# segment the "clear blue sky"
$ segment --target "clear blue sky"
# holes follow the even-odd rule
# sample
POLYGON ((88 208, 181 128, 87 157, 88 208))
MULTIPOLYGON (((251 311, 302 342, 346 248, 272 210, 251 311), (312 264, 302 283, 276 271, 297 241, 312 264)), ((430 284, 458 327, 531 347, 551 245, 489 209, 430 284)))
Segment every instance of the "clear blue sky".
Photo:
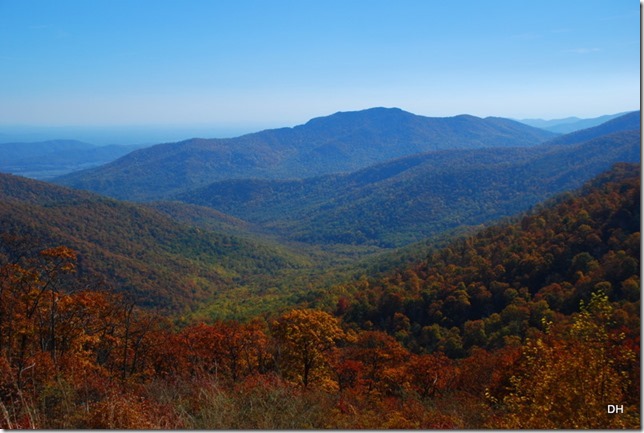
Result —
POLYGON ((640 2, 634 0, 255 0, 0 0, 0 125, 218 125, 244 128, 292 126, 317 116, 377 106, 396 107, 427 116, 449 116, 463 113, 520 118, 592 117, 640 108, 640 2))

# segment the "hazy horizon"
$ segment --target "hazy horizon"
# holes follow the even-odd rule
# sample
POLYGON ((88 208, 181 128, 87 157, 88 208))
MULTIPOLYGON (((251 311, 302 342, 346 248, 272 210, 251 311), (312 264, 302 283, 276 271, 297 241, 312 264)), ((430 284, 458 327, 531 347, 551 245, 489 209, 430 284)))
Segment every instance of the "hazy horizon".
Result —
MULTIPOLYGON (((254 125, 208 125, 204 124, 194 125, 61 125, 57 126, 45 125, 0 125, 0 143, 19 142, 32 142, 52 140, 77 140, 101 146, 106 145, 148 145, 186 140, 193 138, 231 138, 268 129, 286 128, 298 126, 306 121, 299 124, 285 125, 258 124, 254 125)), ((562 120, 570 118, 585 119, 592 119, 572 115, 560 118, 511 119, 517 121, 540 120, 547 121, 562 120)), ((606 113, 592 118, 640 110, 636 108, 635 110, 624 110, 614 113, 606 113)), ((316 117, 328 116, 334 113, 326 113, 316 117)), ((428 116, 432 117, 453 117, 451 116, 428 116)))

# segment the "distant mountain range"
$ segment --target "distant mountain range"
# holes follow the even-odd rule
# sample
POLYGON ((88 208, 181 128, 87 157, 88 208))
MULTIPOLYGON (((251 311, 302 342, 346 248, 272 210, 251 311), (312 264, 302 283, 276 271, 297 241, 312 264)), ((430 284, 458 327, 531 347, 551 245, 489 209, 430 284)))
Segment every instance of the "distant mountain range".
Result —
POLYGON ((75 140, 51 140, 39 142, 18 142, 0 143, 0 172, 14 174, 37 179, 46 180, 72 172, 105 164, 129 153, 141 147, 136 145, 121 146, 117 145, 98 146, 75 140))
POLYGON ((637 130, 641 130, 641 118, 640 111, 635 111, 619 116, 599 125, 557 137, 549 141, 550 144, 557 145, 567 145, 579 143, 606 135, 622 131, 637 130))
POLYGON ((432 118, 419 116, 394 108, 374 108, 356 112, 343 112, 315 119, 297 127, 267 130, 230 139, 194 139, 176 143, 161 144, 136 151, 106 165, 56 178, 55 182, 76 188, 90 190, 120 199, 139 200, 163 199, 217 181, 229 179, 259 178, 264 179, 303 178, 341 172, 350 172, 393 159, 429 151, 445 149, 469 149, 491 147, 523 147, 536 145, 557 135, 503 118, 479 118, 467 115, 445 118, 432 118))
MULTIPOLYGON (((42 180, 48 180, 71 173, 104 165, 126 155, 135 150, 149 146, 151 137, 163 137, 210 136, 216 131, 212 128, 202 128, 169 129, 165 127, 151 128, 135 127, 125 128, 119 132, 112 129, 70 128, 5 128, 0 132, 0 171, 42 180), (59 135, 92 137, 100 146, 77 140, 60 140, 34 141, 38 137, 59 135), (149 143, 121 145, 134 142, 149 143), (120 145, 107 145, 110 141, 120 145)), ((306 125, 310 132, 317 127, 321 132, 320 137, 328 136, 330 142, 336 142, 335 146, 342 146, 356 137, 341 137, 352 127, 364 128, 357 135, 370 133, 380 135, 387 129, 369 127, 369 123, 384 121, 384 125, 399 121, 399 132, 405 131, 409 136, 419 132, 418 137, 422 138, 421 120, 426 118, 411 115, 400 110, 375 108, 358 112, 340 113, 330 116, 314 119, 306 125), (399 120, 394 119, 393 114, 399 114, 399 120)), ((518 122, 557 133, 567 133, 596 126, 627 113, 620 113, 587 119, 573 117, 551 120, 525 119, 518 122)), ((357 149, 334 149, 332 143, 317 150, 318 154, 310 157, 317 160, 338 151, 351 154, 357 149)), ((398 135, 393 127, 390 131, 393 137, 383 137, 391 142, 405 141, 405 133, 398 135)), ((308 164, 311 168, 304 176, 328 173, 315 171, 316 166, 308 164)), ((435 148, 451 146, 443 134, 443 142, 435 148)), ((464 120, 471 116, 463 115, 450 118, 464 120)), ((260 173, 259 177, 271 177, 266 173, 260 173)), ((480 119, 491 123, 495 118, 480 119)), ((381 162, 376 154, 374 161, 381 162)), ((303 128, 281 128, 286 130, 303 128)), ((435 137, 442 135, 440 130, 435 137)))
POLYGON ((219 182, 179 195, 179 200, 210 207, 260 225, 288 239, 315 244, 365 244, 388 248, 401 246, 464 225, 475 225, 524 211, 555 193, 580 187, 582 183, 618 162, 639 162, 640 132, 629 130, 595 138, 576 145, 564 146, 543 145, 530 148, 503 148, 429 152, 396 160, 344 175, 332 175, 302 180, 231 180, 219 182))
POLYGON ((579 130, 593 127, 628 113, 629 112, 622 112, 617 114, 598 116, 600 117, 582 119, 577 117, 570 117, 559 119, 546 120, 540 119, 523 119, 519 121, 525 124, 535 127, 547 130, 552 132, 566 134, 579 130))
POLYGON ((0 125, 0 143, 9 143, 22 142, 26 143, 48 141, 54 139, 63 139, 71 138, 100 146, 115 145, 136 145, 142 147, 155 144, 178 141, 193 137, 235 137, 250 132, 258 131, 265 128, 260 125, 233 125, 217 123, 211 124, 176 125, 168 124, 95 126, 81 125, 76 126, 0 125))
MULTIPOLYGON (((378 108, 315 119, 297 128, 265 131, 233 140, 194 140, 142 149, 103 167, 62 177, 59 181, 78 187, 89 184, 98 191, 129 199, 168 199, 209 207, 244 221, 282 239, 310 244, 375 246, 381 248, 399 247, 462 225, 475 225, 523 211, 555 193, 575 188, 617 162, 639 162, 640 129, 639 112, 629 113, 592 128, 545 140, 554 135, 504 119, 463 116, 436 119, 420 117, 400 110, 378 108), (349 166, 367 164, 371 159, 383 161, 348 173, 349 166), (334 173, 297 179, 309 171, 326 171, 334 173), (289 178, 274 179, 281 173, 289 173, 289 178), (221 179, 201 186, 209 178, 221 179), (293 171, 283 172, 288 165, 293 171)), ((181 206, 175 203, 173 213, 177 213, 181 206)), ((181 215, 195 212, 180 210, 181 215)))
MULTIPOLYGON (((292 304, 291 295, 306 299, 305 289, 315 281, 330 282, 342 274, 332 266, 349 265, 364 256, 474 227, 527 210, 559 192, 571 190, 619 162, 640 162, 640 112, 629 113, 596 126, 562 136, 506 119, 463 116, 448 118, 426 118, 396 109, 377 108, 314 119, 298 127, 264 131, 232 139, 195 140, 157 145, 135 151, 105 165, 58 178, 58 182, 144 203, 129 203, 69 188, 10 175, 0 175, 0 232, 33 243, 36 249, 63 244, 80 251, 80 273, 97 274, 144 305, 182 311, 216 300, 208 315, 243 307, 256 312, 269 306, 292 304)), ((63 154, 93 150, 84 142, 50 142, 63 154)), ((0 258, 11 243, 0 236, 0 258)), ((7 150, 6 160, 18 157, 7 150)))

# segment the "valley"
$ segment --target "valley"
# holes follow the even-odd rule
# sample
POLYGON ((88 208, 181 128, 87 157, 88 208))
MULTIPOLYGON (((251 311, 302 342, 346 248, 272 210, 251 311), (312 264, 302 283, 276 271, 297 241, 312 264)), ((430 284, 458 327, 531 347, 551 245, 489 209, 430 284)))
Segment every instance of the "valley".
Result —
MULTIPOLYGON (((100 166, 67 174, 47 182, 0 173, 0 370, 3 389, 28 395, 30 400, 1 399, 13 412, 4 419, 13 426, 37 425, 33 412, 53 428, 341 428, 473 428, 629 427, 638 424, 639 361, 641 149, 640 111, 627 113, 588 128, 561 135, 506 119, 473 117, 427 118, 395 109, 378 108, 317 118, 297 127, 263 131, 231 139, 195 139, 140 148, 100 166), (548 392, 598 411, 607 399, 623 402, 629 415, 619 419, 547 408, 548 392), (577 392, 579 375, 602 395, 577 392), (553 380, 535 381, 546 370, 553 380), (605 363, 605 351, 616 355, 605 363)), ((86 148, 86 144, 64 142, 60 152, 86 148)))
POLYGON ((642 7, 628 1, 546 1, 146 0, 0 0, 0 430, 248 431, 635 430, 642 429, 641 50, 642 7))
MULTIPOLYGON (((367 268, 402 265, 397 250, 414 251, 408 259, 424 256, 423 249, 458 233, 472 233, 493 222, 519 214, 561 192, 571 191, 618 162, 640 162, 639 112, 629 113, 594 127, 559 136, 505 119, 458 116, 451 118, 427 118, 395 109, 376 108, 359 112, 338 113, 292 128, 264 131, 235 139, 190 141, 162 144, 138 150, 96 169, 85 170, 54 180, 60 184, 95 185, 97 191, 120 191, 113 199, 10 176, 3 176, 3 224, 7 233, 12 230, 34 239, 43 247, 57 242, 78 250, 81 256, 81 272, 101 275, 115 290, 126 293, 140 305, 213 318, 241 318, 297 304, 308 292, 328 289, 333 284, 364 276, 367 268), (137 203, 114 200, 123 195, 132 198, 149 197, 137 203), (293 172, 287 179, 277 179, 287 166, 293 172), (317 176, 294 178, 312 172, 331 172, 317 176), (162 179, 176 183, 169 190, 162 179), (265 175, 251 178, 238 177, 261 173, 265 175), (201 186, 210 179, 229 177, 201 186), (349 173, 346 168, 366 166, 349 173)), ((61 146, 80 146, 64 142, 61 146)))

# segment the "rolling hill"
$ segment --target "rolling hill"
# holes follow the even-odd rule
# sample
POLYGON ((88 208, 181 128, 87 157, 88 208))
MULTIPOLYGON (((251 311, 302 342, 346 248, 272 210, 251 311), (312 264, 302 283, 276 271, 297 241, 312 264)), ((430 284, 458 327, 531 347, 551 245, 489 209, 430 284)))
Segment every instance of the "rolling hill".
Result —
POLYGON ((282 247, 269 242, 237 237, 225 232, 208 231, 183 224, 149 207, 121 202, 96 195, 11 175, 0 174, 0 251, 10 256, 16 245, 31 245, 30 250, 36 252, 42 249, 63 245, 79 251, 79 273, 83 276, 97 275, 119 291, 127 293, 140 305, 178 312, 186 311, 228 290, 263 280, 265 276, 310 265, 306 260, 282 247))
POLYGON ((585 129, 577 131, 551 139, 547 143, 554 145, 569 145, 583 142, 609 134, 622 131, 637 130, 641 129, 641 111, 634 111, 610 120, 602 124, 585 129))
POLYGON ((454 241, 446 247, 429 252, 424 259, 391 273, 387 276, 336 288, 341 297, 352 292, 354 301, 349 307, 343 306, 345 320, 357 322, 366 329, 378 328, 401 337, 419 350, 436 351, 442 345, 446 353, 477 347, 490 349, 507 344, 503 337, 509 335, 530 336, 529 327, 542 328, 559 314, 569 315, 583 309, 590 299, 593 292, 600 292, 614 301, 616 308, 624 308, 622 319, 629 317, 629 326, 620 329, 631 329, 633 337, 639 337, 640 269, 640 182, 641 172, 639 164, 616 164, 612 169, 593 178, 578 190, 559 196, 528 213, 509 221, 491 226, 471 236, 454 241), (435 327, 434 338, 426 338, 429 325, 435 327), (407 333, 398 334, 400 323, 406 323, 407 333), (453 331, 461 338, 448 342, 453 331))
POLYGON ((135 199, 159 197, 172 201, 154 201, 145 205, 126 203, 84 192, 11 176, 0 178, 0 230, 34 239, 39 246, 67 245, 81 252, 81 272, 103 274, 112 285, 132 294, 145 305, 177 310, 207 303, 218 310, 207 314, 224 318, 226 308, 240 308, 256 312, 302 296, 302 291, 330 275, 331 265, 348 265, 356 258, 482 224, 526 210, 554 194, 575 188, 617 162, 640 162, 639 113, 631 113, 590 129, 546 140, 541 131, 501 118, 481 119, 469 116, 441 119, 422 118, 396 109, 374 109, 314 119, 302 126, 262 132, 228 140, 192 140, 139 150, 103 167, 77 174, 103 176, 101 184, 135 199), (343 167, 347 172, 293 179, 311 171, 338 170, 343 167), (350 172, 347 168, 380 158, 387 159, 350 172), (230 178, 205 183, 208 176, 230 178), (243 174, 255 173, 255 178, 234 178, 243 174), (288 171, 290 179, 274 178, 288 171), (161 182, 160 188, 147 182, 161 182))
POLYGON ((534 146, 556 135, 506 118, 482 118, 466 115, 444 118, 432 118, 419 116, 394 108, 375 108, 355 112, 341 112, 325 117, 316 118, 296 127, 267 130, 230 139, 192 139, 181 142, 161 144, 136 151, 104 166, 71 174, 55 179, 56 183, 80 189, 90 190, 116 198, 141 201, 165 199, 175 194, 222 180, 252 178, 268 179, 312 177, 331 173, 350 172, 392 159, 424 152, 443 149, 468 149, 489 147, 534 146))
POLYGON ((563 145, 564 141, 555 138, 556 143, 526 148, 504 148, 437 151, 402 158, 367 168, 350 174, 332 175, 300 180, 267 180, 255 179, 222 181, 179 195, 178 200, 213 208, 259 225, 290 240, 316 244, 373 245, 388 248, 401 246, 461 225, 475 225, 523 211, 554 194, 579 187, 584 182, 618 162, 640 162, 640 130, 628 130, 605 135, 599 133, 619 129, 614 124, 629 128, 631 115, 626 119, 614 119, 615 123, 577 134, 568 141, 574 143, 579 135, 592 138, 581 143, 563 145))

